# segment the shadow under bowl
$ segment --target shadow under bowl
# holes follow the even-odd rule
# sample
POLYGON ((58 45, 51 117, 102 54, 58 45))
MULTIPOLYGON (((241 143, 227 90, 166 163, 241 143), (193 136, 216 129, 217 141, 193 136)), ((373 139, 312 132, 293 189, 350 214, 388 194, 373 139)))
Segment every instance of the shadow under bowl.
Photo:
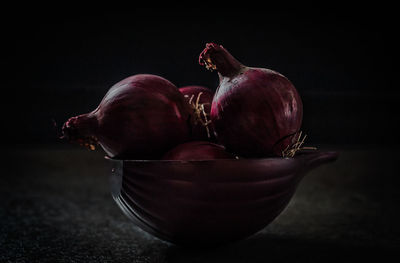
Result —
POLYGON ((305 174, 312 169, 324 163, 336 160, 338 156, 338 152, 326 152, 315 151, 307 153, 301 153, 292 158, 236 159, 230 159, 191 161, 133 160, 112 160, 114 167, 111 176, 111 191, 114 199, 122 211, 139 227, 143 230, 162 240, 185 246, 205 244, 210 245, 217 245, 240 240, 249 237, 264 228, 276 218, 285 208, 295 192, 297 186, 305 174))

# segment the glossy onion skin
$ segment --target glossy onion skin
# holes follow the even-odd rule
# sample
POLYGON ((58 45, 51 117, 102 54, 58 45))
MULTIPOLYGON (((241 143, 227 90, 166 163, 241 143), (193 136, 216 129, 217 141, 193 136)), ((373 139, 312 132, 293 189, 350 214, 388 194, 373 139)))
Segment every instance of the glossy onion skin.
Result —
POLYGON ((89 136, 94 136, 105 151, 111 158, 126 159, 158 159, 166 152, 173 147, 188 140, 190 132, 189 120, 190 110, 184 98, 176 86, 166 79, 159 76, 148 74, 138 74, 125 79, 112 86, 96 109, 90 113, 71 118, 64 126, 63 131, 66 135, 72 134, 76 138, 85 138, 89 136))
POLYGON ((301 126, 303 112, 302 101, 295 87, 286 77, 279 73, 269 69, 248 67, 243 65, 235 59, 221 46, 214 44, 209 44, 199 60, 207 60, 216 63, 215 68, 219 70, 220 83, 213 100, 211 111, 211 119, 218 137, 218 141, 226 147, 229 151, 244 157, 254 157, 281 156, 284 149, 294 143, 301 126))
POLYGON ((224 159, 234 159, 235 156, 227 152, 223 146, 213 143, 206 141, 194 141, 181 144, 172 149, 163 156, 162 160, 203 160, 224 159))
POLYGON ((289 136, 299 131, 301 125, 302 115, 302 104, 299 96, 294 87, 287 78, 271 70, 255 68, 247 68, 233 82, 222 80, 212 105, 211 114, 211 118, 218 135, 218 140, 229 149, 234 152, 247 157, 262 157, 270 155, 280 155, 285 148, 292 143, 295 136, 289 136))
MULTIPOLYGON (((199 104, 204 104, 204 110, 207 115, 208 120, 210 118, 211 106, 214 95, 214 91, 206 87, 197 85, 192 85, 188 86, 185 86, 178 89, 184 95, 185 99, 188 103, 193 95, 192 104, 194 104, 201 91, 201 93, 199 100, 199 104)), ((195 120, 196 116, 192 116, 191 127, 191 140, 202 140, 215 141, 214 129, 211 122, 208 126, 209 133, 206 128, 199 122, 195 120)))

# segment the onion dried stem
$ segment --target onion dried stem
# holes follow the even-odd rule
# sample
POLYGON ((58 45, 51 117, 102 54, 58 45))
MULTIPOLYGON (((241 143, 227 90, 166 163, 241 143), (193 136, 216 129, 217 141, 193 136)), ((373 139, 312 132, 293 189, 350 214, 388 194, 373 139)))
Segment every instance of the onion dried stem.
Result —
POLYGON ((302 131, 300 131, 295 143, 291 145, 288 145, 282 152, 282 157, 286 158, 290 158, 294 157, 296 153, 302 150, 315 150, 318 148, 314 147, 303 147, 304 142, 307 136, 305 134, 303 138, 301 138, 302 134, 302 131))
POLYGON ((94 136, 89 136, 84 139, 80 139, 77 141, 79 145, 80 145, 88 149, 89 150, 93 151, 95 150, 97 145, 98 145, 98 141, 96 137, 94 136))
POLYGON ((194 117, 195 115, 194 123, 195 125, 199 123, 205 127, 206 129, 208 138, 210 138, 211 137, 208 125, 212 122, 211 121, 210 119, 209 121, 207 116, 210 116, 205 111, 204 105, 208 105, 211 103, 199 103, 201 96, 204 92, 199 92, 198 94, 195 102, 193 102, 193 100, 195 96, 194 94, 190 97, 189 102, 190 105, 194 111, 194 117))

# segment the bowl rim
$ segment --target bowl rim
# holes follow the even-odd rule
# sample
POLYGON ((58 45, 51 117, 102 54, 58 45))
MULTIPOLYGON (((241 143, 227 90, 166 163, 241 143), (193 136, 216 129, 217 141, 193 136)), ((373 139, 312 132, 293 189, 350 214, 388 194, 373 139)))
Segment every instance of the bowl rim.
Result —
POLYGON ((284 157, 279 157, 257 158, 236 158, 228 159, 230 158, 218 159, 212 159, 190 160, 176 160, 148 159, 120 159, 112 158, 108 156, 105 156, 104 158, 111 161, 120 162, 128 162, 149 163, 193 163, 214 162, 227 162, 225 161, 232 162, 254 161, 276 160, 293 160, 296 158, 284 157))
POLYGON ((152 159, 123 159, 113 158, 106 155, 103 157, 107 160, 115 162, 124 162, 145 163, 168 163, 172 164, 177 163, 175 164, 192 163, 203 163, 208 162, 212 163, 219 162, 256 162, 275 161, 279 161, 290 162, 309 157, 325 154, 330 154, 337 155, 337 151, 313 150, 302 150, 297 153, 294 157, 284 157, 274 156, 258 158, 246 158, 240 157, 234 158, 212 159, 190 160, 174 160, 152 159))

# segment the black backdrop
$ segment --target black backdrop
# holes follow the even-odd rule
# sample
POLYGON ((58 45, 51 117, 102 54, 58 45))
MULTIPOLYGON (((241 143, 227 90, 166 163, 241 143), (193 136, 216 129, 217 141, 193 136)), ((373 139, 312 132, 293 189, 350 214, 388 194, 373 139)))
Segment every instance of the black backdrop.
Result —
POLYGON ((168 79, 178 86, 196 84, 215 89, 218 83, 217 75, 198 65, 198 56, 207 42, 215 42, 223 45, 245 65, 271 68, 287 76, 296 86, 304 101, 304 117, 303 130, 308 136, 309 143, 344 144, 390 144, 397 143, 394 126, 397 121, 396 103, 399 94, 395 79, 393 50, 395 45, 392 39, 395 17, 390 7, 358 6, 351 8, 346 6, 304 9, 276 8, 260 6, 250 9, 216 9, 208 5, 188 9, 131 9, 118 12, 69 12, 60 8, 48 11, 10 10, 11 15, 2 20, 4 77, 3 81, 2 112, 7 144, 31 144, 54 143, 58 141, 52 120, 61 125, 68 117, 87 112, 95 108, 110 86, 127 76, 140 73, 158 74, 168 79))
POLYGON ((6 157, 0 179, 0 262, 275 262, 328 262, 365 261, 372 258, 379 262, 398 254, 400 241, 399 214, 400 187, 397 124, 399 117, 397 109, 399 95, 395 55, 398 45, 395 41, 399 30, 395 23, 398 10, 379 1, 352 7, 336 1, 323 1, 326 7, 273 7, 269 2, 259 6, 250 1, 243 4, 254 8, 218 9, 209 1, 190 9, 140 9, 124 7, 108 1, 109 12, 100 11, 81 6, 72 6, 71 2, 55 2, 54 6, 39 6, 36 0, 33 8, 16 1, 19 6, 9 9, 3 5, 0 10, 0 27, 2 76, 1 95, 1 124, 3 153, 6 157), (162 75, 178 86, 200 84, 216 89, 218 76, 198 65, 198 56, 208 41, 222 44, 244 64, 274 69, 285 75, 295 84, 304 102, 303 130, 308 136, 307 146, 326 144, 326 149, 340 151, 339 159, 304 178, 291 202, 291 206, 272 224, 252 238, 226 248, 190 250, 164 244, 152 239, 135 229, 111 199, 109 191, 110 162, 105 161, 102 151, 91 153, 81 147, 58 140, 52 119, 60 125, 69 117, 93 110, 112 84, 132 74, 149 73, 162 75))

